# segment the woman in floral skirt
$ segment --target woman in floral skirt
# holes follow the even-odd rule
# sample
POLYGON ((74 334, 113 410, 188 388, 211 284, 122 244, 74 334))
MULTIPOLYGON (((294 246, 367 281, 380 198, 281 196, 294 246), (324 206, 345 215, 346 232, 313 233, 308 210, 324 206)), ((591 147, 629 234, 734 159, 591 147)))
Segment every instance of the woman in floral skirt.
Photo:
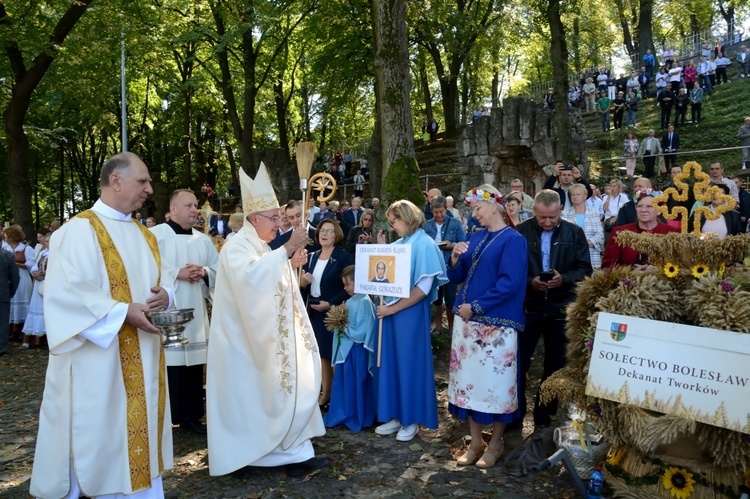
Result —
POLYGON ((507 223, 508 217, 503 205, 503 196, 492 185, 483 185, 467 193, 466 202, 471 206, 474 216, 484 228, 471 234, 468 242, 455 244, 447 272, 451 283, 462 283, 454 307, 456 318, 453 331, 449 373, 449 411, 456 417, 470 420, 471 446, 456 462, 461 466, 474 464, 481 468, 493 467, 504 451, 503 436, 505 425, 520 418, 517 391, 520 373, 518 366, 518 333, 524 330, 525 318, 523 307, 527 274, 527 241, 507 223), (482 438, 483 425, 492 425, 492 435, 486 450, 482 438))

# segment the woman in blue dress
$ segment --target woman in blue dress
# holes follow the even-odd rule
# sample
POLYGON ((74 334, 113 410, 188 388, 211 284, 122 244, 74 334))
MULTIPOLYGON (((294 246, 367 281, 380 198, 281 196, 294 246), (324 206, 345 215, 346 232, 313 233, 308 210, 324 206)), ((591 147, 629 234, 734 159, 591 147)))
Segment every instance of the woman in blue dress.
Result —
MULTIPOLYGON (((385 304, 377 307, 376 316, 383 321, 382 333, 381 364, 376 370, 375 382, 377 398, 376 405, 378 420, 387 422, 377 427, 375 433, 382 435, 397 433, 396 440, 409 441, 417 435, 420 425, 434 429, 438 428, 437 403, 430 335, 430 303, 436 299, 438 287, 446 282, 444 258, 435 241, 426 234, 422 228, 425 220, 423 211, 407 200, 399 200, 390 205, 386 213, 390 225, 400 238, 394 244, 411 246, 410 296, 406 298, 385 298, 385 304)), ((378 242, 383 245, 386 239, 381 230, 378 234, 378 242)))
POLYGON ((519 385, 518 352, 518 333, 522 332, 525 324, 524 303, 527 273, 527 246, 525 238, 508 224, 509 216, 503 205, 503 197, 494 186, 485 184, 467 193, 466 203, 470 205, 474 216, 484 228, 471 234, 467 242, 456 244, 451 255, 447 272, 451 282, 461 284, 454 306, 455 319, 450 357, 448 398, 450 413, 461 419, 468 419, 471 433, 471 446, 456 462, 461 466, 474 464, 481 468, 493 467, 504 451, 503 438, 505 425, 520 418, 517 391, 519 385), (492 425, 492 434, 486 450, 482 438, 483 425, 492 425))

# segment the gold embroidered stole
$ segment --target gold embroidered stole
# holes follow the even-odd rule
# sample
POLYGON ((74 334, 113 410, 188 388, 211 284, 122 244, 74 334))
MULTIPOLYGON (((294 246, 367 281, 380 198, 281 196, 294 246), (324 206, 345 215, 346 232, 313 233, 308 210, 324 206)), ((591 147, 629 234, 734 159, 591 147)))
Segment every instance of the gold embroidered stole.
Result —
MULTIPOLYGON (((148 419, 144 377, 138 330, 134 326, 124 323, 118 334, 121 369, 126 396, 126 403, 129 470, 132 492, 151 488, 150 453, 148 419)), ((128 277, 120 254, 105 227, 96 213, 91 210, 87 210, 77 215, 88 220, 95 232, 101 249, 109 281, 111 297, 120 302, 130 304, 132 299, 128 277)), ((158 440, 157 448, 159 475, 163 472, 164 467, 161 446, 163 434, 166 397, 166 369, 164 352, 160 349, 158 391, 158 440)), ((161 275, 161 261, 156 237, 141 224, 132 220, 141 230, 155 259, 159 274, 156 285, 159 286, 161 275)))

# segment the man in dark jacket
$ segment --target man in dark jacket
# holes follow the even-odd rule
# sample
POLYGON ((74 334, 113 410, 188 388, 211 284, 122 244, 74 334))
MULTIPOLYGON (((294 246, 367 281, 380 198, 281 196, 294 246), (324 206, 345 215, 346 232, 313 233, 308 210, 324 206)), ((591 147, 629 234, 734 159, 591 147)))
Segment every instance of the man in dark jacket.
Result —
MULTIPOLYGON (((527 321, 524 333, 519 335, 520 347, 521 386, 518 391, 520 407, 523 415, 526 409, 525 390, 525 380, 539 337, 544 338, 544 365, 542 382, 555 372, 565 366, 565 307, 575 299, 575 285, 593 272, 590 260, 589 247, 583 230, 575 224, 561 220, 561 206, 559 195, 554 191, 546 189, 536 195, 534 207, 535 217, 519 225, 518 230, 528 241, 528 272, 526 294, 527 321)), ((545 405, 541 404, 537 393, 534 408, 534 423, 536 427, 549 426, 557 408, 557 400, 545 405)))
POLYGON ((739 198, 739 205, 735 209, 740 213, 740 220, 745 229, 750 218, 750 192, 744 189, 743 184, 743 178, 739 176, 736 176, 732 179, 737 186, 739 198))
POLYGON ((9 342, 9 337, 8 328, 10 312, 10 301, 15 293, 19 283, 19 269, 15 262, 14 255, 8 251, 0 250, 0 356, 4 355, 8 352, 9 342))
POLYGON ((583 184, 587 189, 587 199, 594 194, 590 186, 590 182, 582 177, 577 167, 564 164, 562 160, 557 160, 553 172, 548 178, 543 188, 553 190, 558 193, 563 210, 573 205, 567 192, 574 183, 583 184))

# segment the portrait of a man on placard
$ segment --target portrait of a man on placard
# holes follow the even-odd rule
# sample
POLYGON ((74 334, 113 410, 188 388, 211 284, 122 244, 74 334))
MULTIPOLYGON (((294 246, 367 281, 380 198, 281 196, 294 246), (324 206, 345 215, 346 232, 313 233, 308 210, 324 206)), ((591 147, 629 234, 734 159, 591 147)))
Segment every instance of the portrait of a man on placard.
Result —
POLYGON ((372 258, 370 262, 370 282, 381 283, 393 283, 394 265, 394 258, 390 257, 378 256, 379 257, 372 258))

